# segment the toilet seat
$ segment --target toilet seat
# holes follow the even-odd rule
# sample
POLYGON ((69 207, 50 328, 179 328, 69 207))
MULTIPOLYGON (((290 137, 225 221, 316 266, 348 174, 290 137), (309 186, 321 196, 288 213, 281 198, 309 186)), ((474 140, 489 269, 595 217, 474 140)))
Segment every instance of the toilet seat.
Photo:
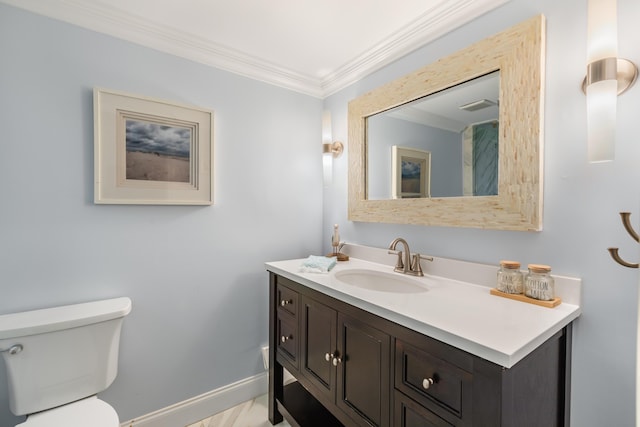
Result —
POLYGON ((116 412, 110 405, 94 396, 87 398, 49 410, 30 415, 25 422, 17 425, 14 427, 50 427, 54 426, 77 427, 119 427, 119 420, 116 412))

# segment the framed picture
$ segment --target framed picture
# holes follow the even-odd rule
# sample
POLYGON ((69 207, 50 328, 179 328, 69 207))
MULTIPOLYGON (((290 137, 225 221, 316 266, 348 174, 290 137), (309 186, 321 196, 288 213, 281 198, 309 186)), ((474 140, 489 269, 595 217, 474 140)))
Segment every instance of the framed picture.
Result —
POLYGON ((94 88, 94 203, 99 204, 207 205, 213 204, 213 112, 205 109, 103 89, 94 88))
POLYGON ((430 175, 431 153, 427 151, 396 146, 392 146, 392 199, 407 198, 430 198, 430 175))

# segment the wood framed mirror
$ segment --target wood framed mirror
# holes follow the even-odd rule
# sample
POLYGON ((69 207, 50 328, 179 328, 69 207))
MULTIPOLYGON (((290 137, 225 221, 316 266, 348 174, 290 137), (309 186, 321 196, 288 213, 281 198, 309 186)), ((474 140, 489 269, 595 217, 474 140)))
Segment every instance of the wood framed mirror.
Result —
MULTIPOLYGON (((543 181, 543 105, 545 42, 545 17, 540 15, 472 45, 359 97, 349 103, 349 220, 356 221, 499 229, 505 230, 538 231, 542 229, 543 181), (373 128, 369 126, 370 117, 446 91, 492 74, 499 76, 499 98, 486 104, 500 105, 496 112, 499 124, 497 151, 497 195, 439 197, 437 193, 425 197, 395 198, 369 197, 368 183, 379 173, 377 169, 367 170, 374 165, 368 153, 368 137, 373 128)), ((438 158, 432 153, 431 162, 433 172, 439 167, 438 158)), ((464 156, 460 154, 459 163, 464 164, 464 156)), ((391 168, 391 149, 389 149, 389 168, 391 168)), ((389 141, 389 147, 396 145, 396 141, 389 141)))

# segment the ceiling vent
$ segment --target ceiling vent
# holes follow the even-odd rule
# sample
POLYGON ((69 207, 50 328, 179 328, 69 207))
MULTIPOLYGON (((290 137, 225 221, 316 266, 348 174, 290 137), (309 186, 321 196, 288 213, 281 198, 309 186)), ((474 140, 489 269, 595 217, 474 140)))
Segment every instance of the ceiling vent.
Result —
POLYGON ((485 99, 482 99, 465 104, 458 107, 461 110, 470 111, 474 111, 478 110, 492 106, 496 106, 499 104, 496 102, 485 99))

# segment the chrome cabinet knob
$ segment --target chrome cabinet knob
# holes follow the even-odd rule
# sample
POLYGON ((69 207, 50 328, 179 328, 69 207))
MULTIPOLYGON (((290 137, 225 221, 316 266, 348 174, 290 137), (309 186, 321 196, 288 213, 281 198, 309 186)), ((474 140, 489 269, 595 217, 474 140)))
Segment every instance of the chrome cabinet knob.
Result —
POLYGON ((291 335, 287 336, 284 336, 284 334, 281 338, 281 342, 284 343, 289 340, 293 338, 291 335))
POLYGON ((425 390, 427 390, 431 387, 430 386, 434 384, 434 380, 431 378, 425 378, 427 379, 423 379, 422 385, 425 390))
POLYGON ((285 306, 291 304, 292 304, 292 300, 281 300, 280 305, 284 307, 285 306))
POLYGON ((325 360, 333 364, 333 366, 337 366, 340 362, 341 364, 341 359, 340 357, 336 357, 334 354, 330 353, 326 353, 325 356, 325 360))

